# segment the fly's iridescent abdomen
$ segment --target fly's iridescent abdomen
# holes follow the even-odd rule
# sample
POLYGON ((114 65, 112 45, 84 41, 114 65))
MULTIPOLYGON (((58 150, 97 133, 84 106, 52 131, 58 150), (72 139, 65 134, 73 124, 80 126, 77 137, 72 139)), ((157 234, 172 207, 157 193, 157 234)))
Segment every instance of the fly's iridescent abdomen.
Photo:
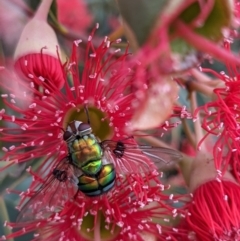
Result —
POLYGON ((78 178, 79 181, 78 186, 79 190, 89 196, 97 196, 107 192, 115 185, 116 172, 113 164, 107 164, 102 166, 102 168, 97 174, 93 176, 85 175, 84 174, 79 177, 78 178))
POLYGON ((115 169, 113 164, 107 164, 103 165, 102 159, 103 155, 102 149, 96 137, 92 134, 92 130, 90 125, 83 123, 79 121, 73 121, 68 125, 67 129, 64 134, 64 139, 67 143, 72 164, 78 168, 82 171, 82 175, 78 176, 78 186, 79 190, 89 196, 97 196, 109 191, 114 185, 116 177, 115 169))

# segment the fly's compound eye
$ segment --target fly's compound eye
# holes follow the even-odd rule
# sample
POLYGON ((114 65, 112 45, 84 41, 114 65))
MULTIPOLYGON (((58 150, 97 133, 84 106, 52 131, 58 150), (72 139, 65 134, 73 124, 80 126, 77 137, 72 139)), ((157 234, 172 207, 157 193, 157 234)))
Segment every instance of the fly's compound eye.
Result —
POLYGON ((90 134, 92 133, 92 129, 90 125, 85 123, 81 123, 78 127, 79 135, 81 136, 85 135, 90 134))
POLYGON ((65 131, 63 135, 63 140, 67 142, 68 141, 69 141, 74 134, 73 133, 69 131, 65 131))

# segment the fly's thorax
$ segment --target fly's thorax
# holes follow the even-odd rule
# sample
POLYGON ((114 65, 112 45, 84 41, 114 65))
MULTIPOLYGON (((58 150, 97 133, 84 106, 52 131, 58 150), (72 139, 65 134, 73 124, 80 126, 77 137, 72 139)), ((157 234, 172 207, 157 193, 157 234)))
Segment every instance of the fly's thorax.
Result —
POLYGON ((102 161, 101 160, 103 154, 102 149, 99 143, 95 137, 94 135, 90 134, 91 135, 86 135, 81 138, 77 139, 76 139, 70 144, 69 145, 69 152, 70 152, 73 163, 80 168, 82 168, 87 165, 90 161, 94 161, 98 163, 98 160, 102 161))

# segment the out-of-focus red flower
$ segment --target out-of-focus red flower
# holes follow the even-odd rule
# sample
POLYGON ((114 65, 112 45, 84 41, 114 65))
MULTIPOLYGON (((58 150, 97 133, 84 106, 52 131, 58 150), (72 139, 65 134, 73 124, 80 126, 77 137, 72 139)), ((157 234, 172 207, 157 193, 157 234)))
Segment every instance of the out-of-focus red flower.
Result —
POLYGON ((73 0, 69 2, 68 2, 64 0, 57 0, 58 14, 58 18, 59 22, 68 28, 79 33, 80 32, 84 32, 91 25, 93 18, 90 14, 87 8, 86 4, 84 0, 73 0))
POLYGON ((236 19, 236 23, 239 27, 240 21, 240 4, 239 0, 235 0, 234 3, 235 1, 234 12, 236 19))
MULTIPOLYGON (((26 21, 27 21, 27 17, 21 9, 14 3, 10 1, 4 0, 0 1, 0 27, 1 29, 0 36, 2 40, 5 47, 5 51, 12 51, 19 39, 19 35, 20 35, 26 21)), ((19 4, 24 4, 22 0, 18 0, 19 4)))

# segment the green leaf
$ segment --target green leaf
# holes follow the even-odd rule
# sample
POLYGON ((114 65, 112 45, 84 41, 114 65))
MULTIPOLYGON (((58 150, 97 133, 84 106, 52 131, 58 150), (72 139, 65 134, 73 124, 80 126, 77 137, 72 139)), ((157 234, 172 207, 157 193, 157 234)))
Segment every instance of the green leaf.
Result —
MULTIPOLYGON (((199 23, 199 26, 195 27, 193 31, 211 41, 215 42, 219 42, 223 37, 223 29, 229 27, 231 23, 233 10, 231 4, 232 0, 225 1, 219 0, 215 0, 213 8, 211 12, 206 19, 205 22, 199 23)), ((171 49, 173 53, 177 53, 182 56, 186 56, 193 52, 194 52, 194 47, 181 38, 176 38, 171 41, 171 49)), ((198 3, 196 1, 186 9, 180 14, 179 19, 183 20, 187 24, 192 22, 199 14, 201 10, 198 3)), ((170 30, 170 34, 175 34, 175 26, 173 21, 170 30)), ((184 62, 184 60, 181 61, 184 62)))
POLYGON ((121 15, 132 31, 133 32, 139 46, 143 45, 147 39, 158 18, 159 14, 163 8, 169 0, 117 0, 118 3, 121 15))
MULTIPOLYGON (((211 12, 204 23, 199 23, 199 27, 198 27, 194 30, 199 34, 213 41, 219 41, 223 36, 221 35, 223 35, 222 31, 224 27, 228 27, 231 23, 233 9, 231 9, 231 2, 233 1, 227 0, 224 1, 220 0, 215 0, 215 2, 213 8, 211 12)), ((198 3, 196 2, 191 5, 185 10, 184 10, 180 16, 180 19, 187 23, 191 22, 200 12, 200 8, 198 3)))

